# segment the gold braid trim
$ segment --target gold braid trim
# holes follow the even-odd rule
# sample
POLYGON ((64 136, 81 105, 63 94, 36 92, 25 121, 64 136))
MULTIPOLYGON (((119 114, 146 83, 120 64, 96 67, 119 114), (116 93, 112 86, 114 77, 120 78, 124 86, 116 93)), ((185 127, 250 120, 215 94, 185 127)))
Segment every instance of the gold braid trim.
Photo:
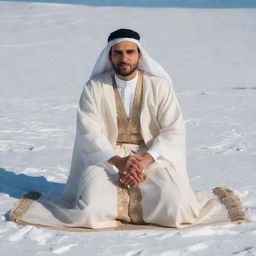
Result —
MULTIPOLYGON (((141 132, 140 118, 143 95, 143 79, 142 72, 138 70, 138 80, 136 86, 132 104, 131 112, 129 118, 127 115, 120 95, 117 87, 114 74, 112 77, 112 81, 115 97, 117 118, 118 132, 117 144, 129 143, 134 144, 140 145, 144 144, 144 141, 141 132)), ((117 219, 136 224, 144 224, 143 215, 141 202, 142 198, 141 193, 139 188, 130 188, 128 189, 120 183, 117 188, 117 210, 118 214, 117 219)))
POLYGON ((129 143, 136 144, 140 145, 145 143, 141 134, 140 118, 143 92, 143 78, 141 72, 142 71, 138 71, 138 80, 136 86, 131 109, 130 117, 127 116, 122 100, 117 87, 114 74, 112 76, 112 80, 113 88, 115 96, 116 108, 117 117, 118 133, 117 144, 129 143))
POLYGON ((227 188, 221 187, 217 187, 213 189, 213 192, 218 198, 225 207, 227 209, 229 217, 232 222, 237 222, 241 221, 241 222, 245 220, 245 216, 240 199, 233 191, 227 188))
POLYGON ((139 224, 143 224, 145 223, 143 219, 143 212, 141 203, 142 197, 140 189, 138 187, 132 188, 127 188, 125 187, 120 183, 117 188, 117 199, 118 197, 117 206, 117 210, 118 214, 117 219, 128 223, 139 224))
POLYGON ((22 223, 22 217, 24 214, 30 207, 33 201, 34 200, 38 200, 41 195, 41 193, 33 191, 27 193, 24 197, 20 199, 10 213, 10 219, 15 222, 20 223, 22 223))
POLYGON ((142 197, 140 189, 138 187, 134 187, 129 189, 129 198, 130 196, 129 205, 129 214, 131 221, 131 223, 138 224, 143 224, 145 223, 143 219, 143 212, 141 203, 142 197))
POLYGON ((129 204, 129 195, 127 189, 125 188, 120 184, 117 187, 117 211, 118 215, 117 218, 118 220, 122 220, 126 222, 131 222, 131 220, 129 216, 128 206, 129 204))

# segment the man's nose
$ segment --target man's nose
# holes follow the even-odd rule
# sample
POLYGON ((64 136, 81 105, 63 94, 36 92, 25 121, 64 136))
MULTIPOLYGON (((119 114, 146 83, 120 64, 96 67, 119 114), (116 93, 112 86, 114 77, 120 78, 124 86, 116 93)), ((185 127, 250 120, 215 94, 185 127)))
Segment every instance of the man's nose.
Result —
POLYGON ((128 57, 126 53, 123 53, 121 56, 121 60, 122 62, 126 62, 127 61, 127 57, 128 57))

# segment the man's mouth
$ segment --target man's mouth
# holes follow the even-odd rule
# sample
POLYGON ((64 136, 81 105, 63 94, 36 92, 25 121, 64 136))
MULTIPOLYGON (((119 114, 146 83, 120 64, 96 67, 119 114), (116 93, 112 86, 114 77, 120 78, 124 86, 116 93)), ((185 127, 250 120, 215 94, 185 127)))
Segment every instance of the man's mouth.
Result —
POLYGON ((121 68, 125 67, 129 67, 130 65, 125 63, 121 63, 120 65, 119 63, 119 67, 123 67, 121 68))

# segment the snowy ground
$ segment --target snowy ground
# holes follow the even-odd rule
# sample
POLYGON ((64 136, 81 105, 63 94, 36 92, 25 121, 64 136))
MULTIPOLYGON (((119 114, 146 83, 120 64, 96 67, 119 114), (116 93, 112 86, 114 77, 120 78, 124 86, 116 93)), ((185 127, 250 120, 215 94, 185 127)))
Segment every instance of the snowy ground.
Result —
POLYGON ((68 255, 131 255, 191 256, 195 255, 224 256, 234 255, 241 256, 256 256, 256 124, 255 120, 256 100, 256 50, 256 9, 220 9, 107 7, 78 5, 31 3, 0 2, 0 177, 0 255, 41 255, 45 256, 57 254, 68 255), (29 226, 19 226, 6 220, 7 212, 23 194, 30 190, 35 190, 52 195, 60 194, 66 180, 70 162, 74 136, 76 107, 82 86, 88 77, 97 55, 103 47, 110 32, 121 27, 128 27, 140 31, 145 48, 171 74, 175 84, 175 89, 182 107, 187 129, 188 170, 192 186, 195 190, 206 189, 221 185, 225 185, 235 190, 243 200, 247 216, 251 218, 251 224, 216 226, 177 231, 149 230, 133 231, 118 231, 87 233, 71 233, 41 229, 29 226))

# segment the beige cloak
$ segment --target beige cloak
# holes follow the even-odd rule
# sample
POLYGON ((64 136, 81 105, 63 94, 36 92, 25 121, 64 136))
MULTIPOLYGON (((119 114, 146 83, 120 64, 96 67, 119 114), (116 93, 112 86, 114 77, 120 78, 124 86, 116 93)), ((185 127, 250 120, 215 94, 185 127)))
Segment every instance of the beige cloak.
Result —
POLYGON ((20 223, 27 223, 55 227, 72 227, 105 228, 119 226, 119 220, 127 221, 138 224, 146 223, 179 228, 196 224, 210 224, 223 222, 236 221, 240 222, 244 220, 244 216, 239 199, 231 190, 223 188, 217 188, 207 191, 193 192, 190 186, 186 169, 185 142, 185 132, 183 120, 179 105, 172 88, 166 79, 143 72, 143 89, 140 118, 141 132, 145 145, 138 145, 130 144, 116 145, 118 134, 116 102, 111 76, 111 72, 107 72, 89 81, 85 86, 79 102, 77 121, 77 130, 70 173, 62 198, 54 199, 33 193, 28 196, 30 198, 35 196, 36 201, 27 198, 20 200, 11 212, 11 219, 20 223), (118 170, 106 162, 108 159, 117 154, 124 156, 135 154, 144 154, 148 149, 160 153, 160 158, 145 169, 148 177, 144 182, 139 185, 139 189, 123 189, 118 183, 118 170))

